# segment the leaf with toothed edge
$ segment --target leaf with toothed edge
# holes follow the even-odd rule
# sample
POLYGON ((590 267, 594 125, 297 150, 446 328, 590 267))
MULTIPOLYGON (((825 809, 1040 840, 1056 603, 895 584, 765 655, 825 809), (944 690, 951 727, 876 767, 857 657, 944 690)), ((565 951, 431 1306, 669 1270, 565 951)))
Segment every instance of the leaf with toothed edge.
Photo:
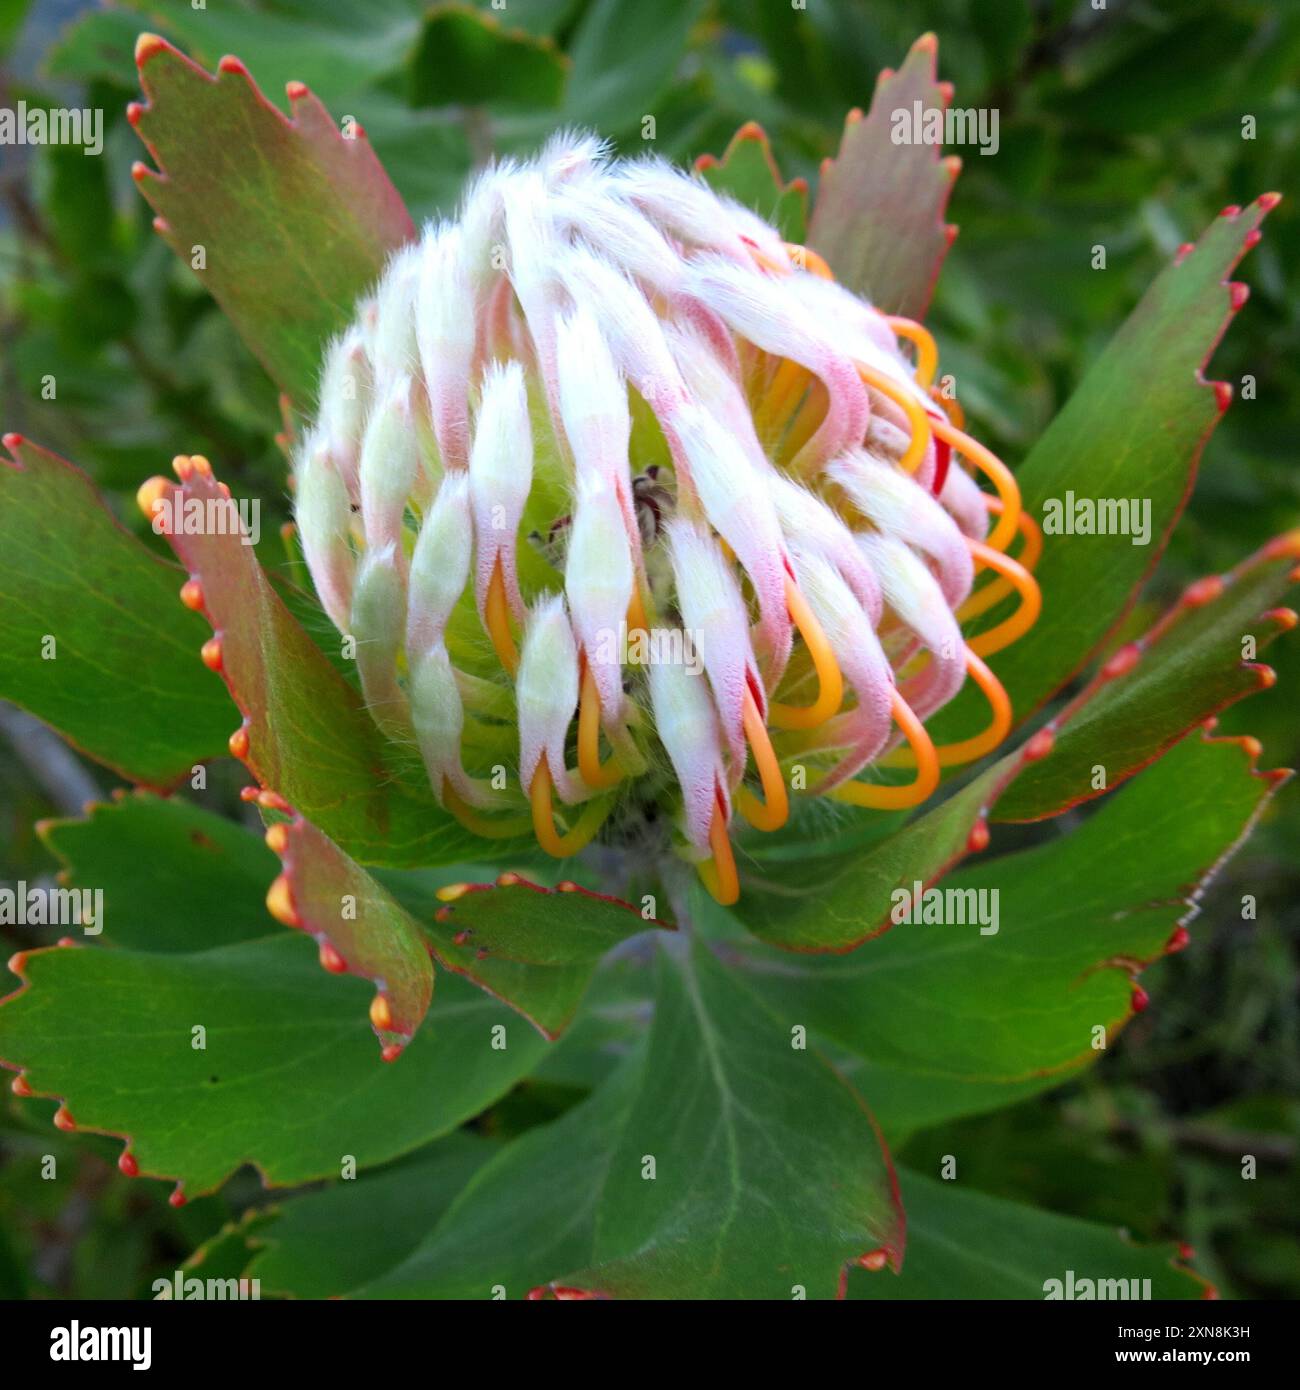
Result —
POLYGON ((632 1107, 643 1070, 640 1054, 628 1059, 586 1099, 554 1121, 532 1129, 503 1148, 476 1173, 443 1216, 402 1261, 353 1291, 353 1297, 383 1299, 492 1299, 497 1286, 504 1287, 507 1299, 526 1299, 565 1270, 589 1264, 594 1254, 596 1212, 613 1154, 632 1107))
MULTIPOLYGON (((1207 383, 1202 372, 1234 313, 1245 303, 1245 287, 1228 283, 1228 275, 1259 238, 1259 225, 1279 198, 1267 193, 1245 209, 1228 208, 1201 237, 1159 275, 1016 472, 1025 510, 1041 523, 1049 500, 1065 506, 1071 492, 1077 500, 1133 499, 1149 508, 1150 545, 1135 545, 1133 535, 1047 534, 1035 575, 1042 592, 1042 614, 1035 627, 990 662, 1007 691, 1017 720, 1022 722, 1076 673, 1122 620, 1158 560, 1194 485, 1201 450, 1232 396, 1225 383, 1207 383)), ((937 742, 976 717, 977 695, 965 690, 930 723, 937 742)), ((1001 606, 986 619, 991 625, 1005 615, 1001 606)))
POLYGON ((63 876, 73 887, 103 891, 102 943, 156 953, 191 952, 265 936, 268 929, 263 897, 278 868, 277 860, 260 838, 242 826, 185 801, 139 793, 90 807, 86 818, 50 820, 37 826, 44 843, 66 865, 63 876))
POLYGON ((711 155, 700 155, 695 162, 695 169, 715 192, 728 195, 776 226, 786 241, 798 244, 806 239, 808 185, 803 178, 795 178, 786 183, 782 182, 767 134, 757 122, 749 121, 738 130, 720 159, 711 155))
POLYGON ((1147 634, 1117 651, 1093 680, 1052 723, 1064 725, 1048 756, 1023 771, 999 798, 991 817, 996 821, 1028 821, 1050 816, 1109 791, 1159 757, 1170 745, 1236 701, 1273 685, 1273 671, 1254 659, 1280 634, 1296 626, 1296 613, 1278 606, 1300 577, 1300 535, 1282 536, 1226 575, 1196 582, 1147 634), (1105 787, 1094 786, 1094 769, 1105 768, 1105 787), (1242 658, 1246 639, 1253 642, 1250 659, 1242 658))
POLYGON ((1177 1262, 1177 1245, 1141 1246, 1108 1227, 990 1196, 953 1181, 937 1181, 900 1166, 899 1178, 908 1219, 908 1256, 898 1279, 882 1278, 857 1269, 849 1272, 849 1299, 1041 1299, 1049 1295, 1049 1280, 1065 1281, 1070 1270, 1078 1290, 1082 1280, 1134 1280, 1139 1290, 1148 1279, 1152 1299, 1201 1300, 1213 1292, 1211 1286, 1191 1269, 1177 1262))
POLYGON ((419 922, 440 964, 468 978, 521 1013, 548 1039, 555 1039, 572 1020, 601 959, 616 946, 648 930, 672 928, 619 899, 588 890, 570 880, 561 880, 554 889, 533 882, 512 871, 500 875, 496 882, 450 884, 430 893, 424 883, 394 872, 383 876, 385 884, 419 922))
POLYGON ((340 1297, 399 1265, 431 1231, 476 1172, 498 1155, 502 1145, 460 1130, 390 1166, 281 1203, 246 1237, 240 1274, 260 1280, 263 1294, 306 1298, 340 1297))
POLYGON ((1120 654, 1050 723, 943 802, 872 843, 775 863, 776 878, 760 860, 742 874, 744 920, 752 934, 784 949, 819 952, 851 950, 890 929, 894 891, 919 881, 930 888, 966 855, 988 846, 988 822, 1040 818, 1112 789, 1163 754, 1176 741, 1233 702, 1272 683, 1265 667, 1241 659, 1241 638, 1252 633, 1259 651, 1294 622, 1293 614, 1273 606, 1291 585, 1297 545, 1294 534, 1278 538, 1223 579, 1227 602, 1196 608, 1199 595, 1213 596, 1215 587, 1193 586, 1192 601, 1175 607, 1141 642, 1155 646, 1131 674, 1131 655, 1120 654), (1093 767, 1100 762, 1107 767, 1108 787, 1092 788, 1093 767), (1194 613, 1177 624, 1174 643, 1156 642, 1189 606, 1194 613))
POLYGON ((826 258, 838 281, 885 312, 923 318, 943 261, 957 229, 944 224, 944 210, 961 161, 941 158, 939 147, 916 140, 897 144, 892 138, 895 111, 904 111, 911 118, 916 102, 926 111, 944 111, 951 99, 951 87, 937 80, 937 39, 928 33, 915 42, 898 72, 881 72, 867 116, 852 111, 846 123, 838 156, 825 162, 809 229, 809 244, 826 258))
POLYGON ((383 1163, 451 1131, 489 1106, 536 1067, 547 1045, 534 1030, 481 990, 445 974, 424 1024, 395 1064, 382 1062, 366 1014, 371 985, 321 971, 312 942, 267 920, 270 936, 208 951, 165 955, 90 947, 58 947, 29 952, 14 961, 25 983, 0 1004, 0 1061, 24 1074, 23 1093, 59 1098, 74 1127, 124 1137, 129 1151, 123 1168, 181 1183, 187 1196, 211 1191, 244 1163, 256 1165, 268 1185, 286 1186, 338 1175, 343 1157, 353 1155, 361 1168, 383 1163), (193 1030, 205 1029, 199 1049, 193 1030))
MULTIPOLYGON (((343 679, 273 591, 252 550, 236 533, 168 534, 167 538, 198 588, 193 593, 217 635, 204 647, 205 659, 220 671, 245 720, 230 745, 264 786, 277 793, 360 864, 411 867, 473 859, 484 844, 437 804, 417 756, 384 738, 357 694, 343 679)), ((193 498, 206 507, 222 498, 221 486, 206 471, 186 466, 186 480, 173 490, 175 516, 193 498)), ((525 842, 502 841, 498 847, 504 854, 525 842)))
POLYGON ((152 553, 111 515, 84 474, 68 462, 12 433, 3 438, 13 462, 0 461, 0 695, 49 723, 81 751, 133 781, 156 787, 170 786, 191 773, 193 766, 223 753, 228 706, 218 683, 192 659, 204 636, 201 622, 179 608, 174 597, 181 577, 171 564, 152 553))
POLYGON ((321 964, 331 972, 352 974, 371 981, 378 991, 371 1003, 370 1020, 389 1060, 394 1059, 415 1033, 429 1008, 434 988, 434 973, 429 951, 416 923, 370 875, 311 823, 298 816, 270 826, 266 842, 281 856, 284 872, 273 884, 266 900, 273 914, 285 924, 305 931, 320 944, 321 964))
POLYGON ((969 853, 983 849, 989 841, 985 821, 988 808, 1027 764, 1044 753, 1049 740, 1042 738, 1027 743, 992 766, 974 781, 888 836, 866 847, 819 854, 811 847, 801 860, 776 864, 776 877, 743 869, 740 915, 749 931, 759 939, 787 950, 818 953, 850 951, 889 930, 893 893, 898 886, 915 880, 933 884, 969 853))
POLYGON ((590 1264, 555 1276, 550 1291, 575 1290, 606 1297, 788 1298, 801 1285, 809 1298, 841 1297, 849 1264, 898 1268, 904 1258, 905 1224, 889 1157, 862 1096, 815 1049, 796 1046, 791 1014, 773 1012, 698 942, 682 943, 682 951, 661 950, 656 1010, 638 1091, 612 1156, 597 1210, 594 1257, 590 1264), (654 1181, 646 1181, 646 1163, 654 1158, 654 1181))
POLYGON ((357 300, 377 278, 389 254, 414 237, 415 227, 360 128, 346 138, 320 103, 301 83, 288 86, 293 118, 286 118, 264 98, 237 59, 223 58, 213 78, 158 36, 145 34, 137 43, 136 56, 147 104, 132 104, 127 114, 159 166, 157 173, 138 163, 133 175, 159 218, 158 231, 188 265, 197 246, 205 249, 202 279, 268 372, 301 409, 312 404, 324 344, 351 321, 357 300))
POLYGON ((733 957, 753 987, 859 1061, 849 1074, 864 1089, 892 1143, 913 1129, 1001 1106, 1059 1084, 1101 1056, 1095 1030, 1104 1028, 1107 1046, 1146 998, 1135 979, 1146 964, 1188 944, 1185 930, 1204 886, 1250 830, 1287 772, 1256 772, 1249 741, 1199 737, 1185 740, 1106 802, 1069 836, 967 869, 946 882, 943 921, 925 921, 927 902, 867 948, 848 957, 790 956, 739 940, 733 957))

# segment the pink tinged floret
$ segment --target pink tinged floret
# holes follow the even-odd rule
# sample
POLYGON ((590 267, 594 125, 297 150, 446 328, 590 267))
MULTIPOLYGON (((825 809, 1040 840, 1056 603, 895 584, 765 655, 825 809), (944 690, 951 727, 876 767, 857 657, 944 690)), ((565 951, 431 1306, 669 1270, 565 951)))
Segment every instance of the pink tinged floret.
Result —
POLYGON ((407 596, 403 573, 394 544, 367 550, 359 569, 353 595, 350 630, 355 640, 357 667, 366 701, 377 724, 393 737, 404 737, 409 726, 407 698, 398 679, 398 660, 404 640, 407 596))
POLYGON ((674 441, 673 423, 687 393, 681 372, 672 358, 661 322, 642 293, 624 274, 586 249, 570 248, 558 258, 557 267, 566 289, 574 300, 590 306, 617 364, 654 411, 671 445, 674 441))
POLYGON ((359 500, 358 479, 359 458, 365 423, 373 400, 373 370, 366 344, 366 334, 355 324, 347 333, 332 343, 326 354, 321 380, 318 421, 319 432, 331 451, 332 459, 353 501, 359 500))
POLYGON ((837 571, 821 557, 796 550, 793 558, 798 581, 833 650, 847 682, 856 695, 856 707, 830 721, 820 739, 825 746, 846 748, 846 756, 829 771, 819 788, 826 790, 848 779, 880 753, 890 735, 893 673, 871 621, 837 571))
POLYGON ((603 723, 618 726, 625 719, 622 668, 622 635, 636 580, 632 557, 619 501, 606 480, 598 474, 586 474, 579 477, 565 566, 565 590, 573 617, 573 625, 599 694, 603 723))
POLYGON ((765 677, 772 684, 783 670, 791 648, 791 624, 786 601, 786 586, 789 570, 780 526, 770 496, 759 487, 754 472, 737 440, 705 410, 692 404, 679 411, 677 422, 681 444, 689 465, 692 482, 707 520, 731 548, 752 583, 759 608, 758 634, 765 677))
POLYGON ((464 469, 468 460, 469 436, 468 398, 476 343, 478 306, 468 262, 469 252, 459 227, 431 225, 424 233, 415 296, 416 343, 438 451, 444 470, 464 469))
POLYGON ((793 471, 802 472, 863 438, 869 414, 868 397, 852 361, 834 347, 802 310, 784 280, 754 275, 752 270, 713 255, 692 261, 689 290, 723 319, 731 329, 763 350, 794 361, 819 377, 827 388, 829 402, 825 416, 812 437, 792 463, 793 471))
POLYGON ((524 374, 519 362, 491 365, 484 380, 469 463, 470 486, 476 545, 475 595, 480 617, 485 619, 487 593, 495 569, 499 564, 507 601, 517 621, 522 621, 526 610, 519 591, 516 567, 517 535, 532 482, 533 442, 524 374))
POLYGON ((685 837, 698 852, 706 853, 718 796, 722 795, 725 814, 730 817, 723 757, 724 737, 707 682, 677 663, 653 663, 649 669, 649 688, 657 732, 678 778, 683 798, 685 837))
POLYGON ((902 694, 917 715, 924 718, 952 698, 960 688, 965 675, 965 650, 961 631, 936 579, 921 559, 904 542, 882 535, 863 535, 858 542, 880 579, 887 605, 930 653, 930 661, 923 671, 899 687, 902 694))
POLYGON ((555 225, 549 214, 548 194, 544 178, 533 170, 518 175, 505 202, 505 226, 509 255, 508 274, 531 336, 547 398, 553 415, 558 412, 557 347, 555 337, 556 312, 559 305, 559 287, 557 272, 559 245, 555 225))
POLYGON ((748 612, 737 581, 718 544, 705 527, 680 518, 668 527, 668 539, 680 610, 686 634, 693 634, 710 684, 731 762, 732 785, 742 776, 747 758, 743 720, 745 690, 754 694, 761 713, 765 714, 765 699, 753 657, 748 612))
POLYGON ((883 598, 878 579, 858 548, 853 534, 840 518, 819 498, 800 485, 773 470, 770 485, 779 521, 788 542, 793 545, 797 542, 802 552, 815 552, 836 570, 868 617, 873 627, 878 626, 883 609, 883 598))
POLYGON ((377 379, 383 381, 415 373, 420 365, 416 336, 416 298, 421 266, 420 245, 414 243, 397 252, 390 261, 375 297, 375 310, 371 334, 370 351, 377 379))
POLYGON ((359 482, 361 513, 366 544, 370 548, 391 548, 395 564, 402 570, 406 565, 401 542, 407 501, 416 483, 419 467, 419 439, 412 408, 412 378, 403 376, 394 379, 384 399, 377 401, 368 421, 362 443, 359 482))
POLYGON ((491 790, 465 774, 460 752, 463 729, 463 704, 455 673, 447 650, 441 641, 436 641, 411 663, 410 702, 412 727, 431 785, 441 800, 445 781, 449 781, 456 792, 473 805, 486 808, 494 803, 491 790))
POLYGON ((570 774, 566 765, 566 737, 577 708, 579 693, 578 651, 561 596, 543 598, 527 618, 516 686, 520 748, 521 785, 530 787, 541 759, 545 756, 554 787, 563 803, 574 804, 589 795, 581 780, 570 774))
POLYGON ((442 639, 446 625, 469 580, 473 535, 469 477, 464 471, 446 474, 423 520, 411 559, 406 644, 408 658, 413 661, 442 639))
POLYGON ((896 468, 871 457, 863 450, 853 450, 830 465, 827 474, 843 488, 858 511, 881 533, 905 541, 928 556, 936 567, 938 580, 948 606, 955 609, 967 598, 974 580, 974 568, 970 548, 953 519, 922 485, 896 468))
POLYGON ((318 429, 309 435, 298 452, 295 473, 297 481, 296 510, 297 525, 305 559, 313 576, 322 605, 337 628, 345 630, 349 621, 356 568, 356 559, 349 538, 352 522, 351 504, 346 484, 332 461, 323 431, 318 429))
POLYGON ((954 467, 949 469, 948 474, 939 493, 939 501, 953 517, 962 533, 972 539, 983 541, 989 530, 989 513, 984 499, 985 494, 976 481, 962 469, 954 467))

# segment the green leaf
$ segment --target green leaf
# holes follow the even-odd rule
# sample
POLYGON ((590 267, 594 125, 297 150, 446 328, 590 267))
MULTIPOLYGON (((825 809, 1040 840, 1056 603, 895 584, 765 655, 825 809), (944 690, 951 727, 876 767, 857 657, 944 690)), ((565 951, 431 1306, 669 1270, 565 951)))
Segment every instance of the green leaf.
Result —
POLYGON ((422 107, 455 105, 517 107, 533 110, 557 106, 563 99, 568 62, 548 36, 534 36, 522 28, 504 28, 498 15, 453 1, 430 7, 410 61, 412 104, 422 107))
POLYGON ((606 136, 638 128, 644 117, 654 113, 656 100, 673 77, 685 53, 689 32, 704 8, 701 0, 662 0, 651 6, 640 0, 606 0, 588 7, 568 47, 572 64, 564 115, 568 121, 592 126, 606 136))
POLYGON ((257 1231, 252 1243, 261 1248, 244 1271, 248 1278, 260 1278, 262 1294, 312 1298, 341 1297, 402 1263, 435 1225, 475 1172, 496 1155, 499 1145, 459 1131, 389 1167, 283 1203, 257 1231))
POLYGON ((945 800, 891 834, 873 842, 821 851, 814 841, 796 858, 773 863, 771 878, 765 872, 742 874, 743 896, 738 914, 754 936, 788 950, 811 952, 847 952, 888 930, 895 890, 915 880, 933 884, 967 855, 986 844, 986 810, 1038 751, 1026 744, 945 800))
MULTIPOLYGON (((1193 487, 1201 449, 1227 404, 1201 373, 1240 300, 1225 278, 1257 238, 1257 228, 1276 199, 1267 194, 1244 210, 1229 210, 1212 224, 1195 248, 1161 273, 1016 473, 1026 510, 1042 522, 1048 501, 1067 508, 1071 492, 1077 500, 1133 499, 1149 509, 1150 545, 1139 545, 1131 535, 1045 535, 1043 554, 1035 573, 1042 591, 1043 613, 1033 629, 993 661, 1019 720, 1023 720, 1078 670, 1124 616, 1141 583, 1154 567, 1193 487)), ((951 706, 953 721, 970 718, 973 697, 962 696, 951 706)), ((936 727, 948 728, 947 711, 936 727)))
MULTIPOLYGON (((332 666, 271 587, 252 550, 233 530, 221 535, 210 527, 207 534, 177 534, 167 536, 192 578, 200 583, 204 611, 218 635, 222 675, 244 715, 248 742, 244 760, 263 786, 277 792, 357 862, 407 867, 471 859, 484 845, 436 803, 423 768, 411 753, 384 739, 357 693, 332 666)), ((174 517, 187 505, 214 506, 223 498, 216 481, 196 469, 171 494, 174 517)), ((502 842, 503 853, 517 842, 502 842)))
POLYGON ((91 807, 87 819, 46 821, 41 827, 42 839, 67 867, 67 878, 76 888, 103 890, 103 939, 108 944, 156 953, 192 952, 265 936, 269 927, 262 899, 277 870, 277 860, 256 835, 230 821, 186 802, 141 793, 91 807))
POLYGON ((159 787, 173 784, 199 763, 224 752, 227 702, 218 683, 194 658, 203 638, 203 624, 175 601, 182 575, 129 534, 105 508, 86 475, 61 458, 10 433, 4 441, 14 461, 0 463, 0 694, 54 726, 77 748, 131 780, 159 787))
POLYGON ((1279 634, 1295 626, 1295 613, 1277 606, 1294 585, 1300 538, 1284 536, 1224 577, 1196 583, 1145 636, 1121 649, 1059 717, 1063 727, 1047 757, 1026 767, 1001 796, 992 815, 998 821, 1029 821, 1053 815, 1112 789, 1156 759, 1177 740, 1231 704, 1273 683, 1273 672, 1254 659, 1279 634), (1105 787, 1095 787, 1094 768, 1105 769, 1105 787), (1242 659, 1246 639, 1252 641, 1251 660, 1242 659))
POLYGON ((357 299, 377 277, 388 255, 416 234, 410 218, 360 129, 346 139, 317 98, 302 86, 290 86, 291 120, 266 101, 238 60, 224 58, 214 79, 157 36, 145 35, 135 50, 148 105, 131 107, 129 115, 160 169, 157 173, 138 163, 133 172, 144 194, 163 222, 159 232, 187 264, 194 265, 195 247, 202 247, 205 261, 200 277, 270 374, 300 408, 312 404, 323 345, 352 319, 357 299))
POLYGON ((616 1144, 630 1110, 640 1072, 639 1058, 623 1066, 589 1098, 549 1124, 535 1128, 507 1146, 476 1173, 439 1222, 401 1263, 356 1291, 364 1298, 491 1299, 497 1286, 505 1288, 506 1298, 524 1298, 563 1270, 578 1267, 591 1259, 594 1246, 596 1209, 616 1144))
POLYGON ((641 1086, 613 1155, 598 1211, 595 1258, 589 1267, 564 1275, 557 1283, 615 1297, 790 1298, 798 1285, 812 1298, 842 1295, 846 1266, 864 1257, 899 1264, 905 1236, 892 1168, 862 1097, 817 1051, 801 1047, 794 1028, 765 1006, 697 942, 688 957, 662 962, 655 1014, 641 1086), (655 1163, 653 1182, 645 1174, 649 1158, 655 1163))
POLYGON ((0 1054, 6 1066, 21 1069, 34 1095, 61 1098, 76 1128, 124 1136, 141 1172, 183 1183, 187 1196, 211 1191, 242 1163, 255 1164, 269 1186, 291 1185, 338 1175, 349 1154, 360 1168, 383 1163, 456 1128, 488 1106, 531 1070, 547 1045, 537 1034, 482 992, 453 977, 445 977, 423 1027, 395 1065, 380 1061, 365 1014, 368 985, 320 971, 309 940, 275 928, 274 936, 187 955, 66 947, 29 952, 15 961, 26 983, 0 1006, 0 1054))
POLYGON ((496 883, 456 884, 440 888, 431 902, 427 891, 408 881, 404 896, 401 875, 385 879, 396 895, 420 919, 440 962, 514 1007, 549 1039, 556 1038, 572 1019, 600 960, 616 945, 650 929, 665 926, 654 918, 644 919, 632 904, 590 891, 567 879, 550 889, 511 872, 502 874, 496 883))
POLYGON ((299 816, 268 833, 282 857, 284 872, 268 900, 274 913, 320 942, 322 966, 336 973, 348 973, 370 981, 378 989, 369 1015, 389 1061, 410 1041, 427 1013, 434 988, 434 972, 428 949, 417 924, 380 884, 309 821, 299 816))
POLYGON ((799 177, 783 184, 773 156, 768 136, 761 126, 751 120, 738 130, 720 159, 704 154, 695 161, 695 168, 716 192, 727 194, 754 211, 777 227, 785 240, 798 244, 805 240, 806 232, 808 188, 807 181, 799 177))
POLYGON ((946 109, 952 93, 937 81, 937 39, 928 33, 915 42, 898 72, 881 71, 867 116, 856 110, 847 119, 838 157, 825 168, 814 205, 808 243, 825 257, 839 281, 884 311, 920 319, 926 311, 945 255, 957 230, 944 224, 944 212, 959 163, 941 159, 939 146, 913 142, 896 144, 892 138, 895 111, 912 112, 917 101, 925 111, 946 109))
POLYGON ((736 947, 754 985, 794 1017, 861 1059, 852 1079, 863 1087, 890 1138, 922 1126, 1000 1106, 1063 1082, 1098 1058, 1146 997, 1133 983, 1145 964, 1186 943, 1179 928, 1193 917, 1200 890, 1249 830, 1284 773, 1255 773, 1249 751, 1233 740, 1189 739, 1128 785, 1068 837, 980 865, 947 880, 945 922, 905 921, 848 958, 774 956, 740 942, 736 947))
POLYGON ((936 1181, 904 1168, 898 1171, 909 1225, 907 1258, 898 1277, 855 1270, 849 1278, 850 1299, 1042 1299, 1052 1294, 1060 1298, 1072 1271, 1076 1298, 1084 1296, 1080 1280, 1096 1281, 1137 1280, 1122 1291, 1108 1282, 1106 1296, 1166 1299, 1201 1299, 1210 1287, 1189 1269, 1176 1263, 1176 1246, 1143 1247, 1134 1244, 1121 1233, 1097 1224, 1051 1213, 961 1187, 957 1181, 936 1181), (1063 1287, 1059 1292, 1048 1284, 1057 1279, 1063 1287))

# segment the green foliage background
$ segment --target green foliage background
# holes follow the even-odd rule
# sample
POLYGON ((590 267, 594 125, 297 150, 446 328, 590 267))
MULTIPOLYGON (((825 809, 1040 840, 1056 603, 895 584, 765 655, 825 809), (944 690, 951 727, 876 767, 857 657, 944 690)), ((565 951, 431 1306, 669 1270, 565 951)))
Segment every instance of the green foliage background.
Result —
MULTIPOLYGON (((1300 7, 1250 0, 964 0, 762 0, 508 0, 500 30, 476 22, 492 6, 396 0, 207 0, 120 0, 109 9, 9 0, 0 8, 0 101, 103 107, 106 142, 102 159, 69 147, 0 151, 0 422, 77 461, 107 491, 127 525, 145 532, 131 502, 136 486, 178 452, 205 452, 235 488, 286 504, 275 391, 198 283, 159 240, 129 175, 141 149, 122 112, 137 93, 131 47, 140 28, 156 29, 208 67, 235 51, 274 101, 290 78, 306 81, 336 117, 357 116, 417 220, 451 208, 467 170, 487 153, 526 152, 560 124, 593 124, 631 153, 642 149, 643 116, 655 115, 655 150, 681 163, 722 148, 745 119, 764 124, 785 176, 809 176, 836 147, 845 110, 868 104, 876 71, 897 64, 922 29, 940 34, 940 75, 956 84, 957 104, 999 110, 1001 150, 992 158, 968 149, 948 216, 962 227, 940 282, 931 321, 976 433, 1018 461, 1159 269, 1223 207, 1271 189, 1293 195, 1300 152, 1300 7), (1090 268, 1094 245, 1107 247, 1107 269, 1090 268)), ((1196 1246, 1198 1268, 1230 1296, 1299 1296, 1300 1012, 1295 987, 1300 911, 1297 796, 1287 795, 1205 899, 1193 949, 1156 965, 1144 981, 1160 1001, 1083 1080, 1035 1101, 911 1139, 901 1158, 925 1172, 960 1145, 967 1182, 988 1192, 1196 1246), (1259 1179, 1241 1181, 1241 1153, 1260 1156, 1259 1179), (1257 895, 1258 921, 1240 920, 1244 893, 1257 895)), ((6 1099, 0 1109, 0 1296, 137 1296, 261 1194, 252 1173, 176 1212, 161 1186, 118 1177, 115 1142, 51 1131, 47 1109, 6 1099), (76 1174, 73 1184, 42 1182, 32 1156, 50 1152, 76 1174)), ((1243 272, 1253 291, 1213 366, 1239 396, 1207 451, 1193 498, 1135 628, 1195 577, 1224 569, 1295 520, 1300 489, 1293 449, 1300 426, 1300 215, 1284 200, 1243 272)), ((58 866, 30 829, 38 817, 68 813, 69 780, 7 753, 0 760, 0 878, 36 880, 58 866)), ((1297 764, 1300 642, 1273 648, 1278 687, 1231 710, 1223 728, 1261 737, 1266 767, 1297 764)), ((508 1136, 548 1118, 565 1102, 535 1079, 494 1108, 480 1128, 508 1136)), ((227 805, 241 815, 230 768, 227 805)), ((112 776, 86 765, 101 792, 112 776)))

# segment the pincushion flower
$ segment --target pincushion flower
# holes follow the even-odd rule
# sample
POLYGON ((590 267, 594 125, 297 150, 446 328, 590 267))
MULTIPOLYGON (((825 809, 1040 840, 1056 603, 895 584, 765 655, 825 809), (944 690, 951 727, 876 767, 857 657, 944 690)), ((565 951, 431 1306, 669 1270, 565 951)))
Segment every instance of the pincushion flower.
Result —
POLYGON ((933 793, 943 768, 975 760, 1001 743, 1012 723, 1008 699, 983 659, 1028 629, 1040 609, 1031 569, 1040 542, 1007 468, 960 428, 960 412, 934 388, 937 350, 919 323, 881 313, 837 284, 817 253, 790 244, 755 214, 659 160, 615 161, 594 137, 561 134, 531 162, 498 164, 476 179, 454 220, 434 223, 396 257, 325 358, 316 417, 296 453, 297 520, 305 556, 329 618, 354 641, 368 708, 387 736, 417 746, 436 796, 466 825, 486 837, 514 835, 529 824, 544 851, 565 858, 599 835, 628 837, 650 806, 669 809, 708 889, 724 904, 739 894, 731 836, 736 816, 766 832, 787 822, 791 789, 866 807, 909 808, 933 793), (988 699, 988 724, 957 742, 935 747, 923 723, 972 679, 988 699), (962 628, 1015 589, 1018 611, 972 637, 962 628), (911 767, 910 781, 880 781, 879 766, 911 767), (1022 560, 1006 553, 1023 532, 1022 560))

